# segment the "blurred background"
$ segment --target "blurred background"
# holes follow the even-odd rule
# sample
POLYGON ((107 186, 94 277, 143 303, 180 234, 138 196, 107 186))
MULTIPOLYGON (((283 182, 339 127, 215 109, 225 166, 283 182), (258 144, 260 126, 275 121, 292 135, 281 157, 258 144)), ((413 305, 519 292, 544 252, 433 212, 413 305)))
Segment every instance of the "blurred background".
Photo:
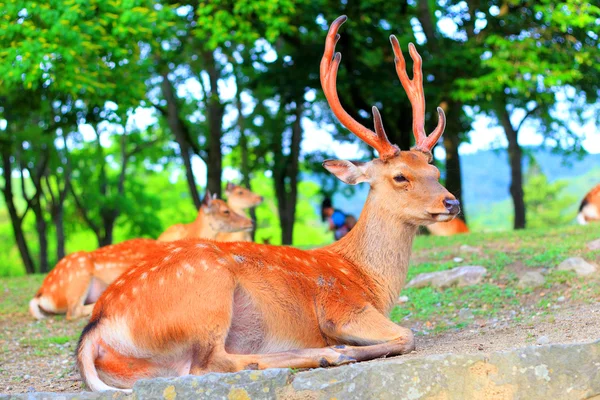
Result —
POLYGON ((169 224, 193 221, 206 188, 220 196, 227 180, 242 184, 267 199, 256 211, 256 241, 307 247, 329 243, 334 238, 320 218, 320 202, 331 195, 335 206, 358 217, 369 187, 341 185, 320 166, 326 158, 369 159, 376 155, 339 124, 331 114, 319 84, 319 65, 328 24, 341 14, 348 15, 337 48, 343 55, 338 78, 338 92, 345 109, 363 124, 372 128, 370 106, 379 106, 390 141, 407 150, 412 145, 412 109, 396 75, 389 35, 396 34, 405 53, 409 42, 414 42, 423 58, 429 131, 437 124, 436 105, 446 110, 448 128, 433 154, 444 184, 462 201, 465 220, 473 232, 564 226, 573 223, 582 197, 600 180, 600 103, 600 8, 583 1, 456 0, 370 1, 256 0, 175 2, 147 0, 0 1, 0 256, 0 277, 47 271, 68 252, 85 250, 135 237, 157 237, 169 224))

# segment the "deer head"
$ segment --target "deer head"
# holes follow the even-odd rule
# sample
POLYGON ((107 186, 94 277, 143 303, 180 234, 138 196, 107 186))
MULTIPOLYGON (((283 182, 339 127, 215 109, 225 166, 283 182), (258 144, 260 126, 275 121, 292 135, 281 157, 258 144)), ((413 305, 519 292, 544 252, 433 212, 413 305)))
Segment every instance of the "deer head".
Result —
POLYGON ((323 163, 324 167, 345 183, 352 184, 367 182, 371 185, 371 195, 377 203, 379 210, 393 218, 398 218, 406 222, 426 225, 436 222, 452 220, 459 212, 459 201, 439 183, 440 174, 438 169, 430 164, 433 158, 431 151, 441 136, 445 126, 445 116, 442 109, 438 107, 439 121, 435 130, 428 136, 424 131, 425 103, 421 65, 421 58, 413 45, 409 44, 409 52, 413 61, 413 79, 409 80, 405 67, 405 62, 397 40, 393 34, 390 38, 395 56, 396 71, 412 105, 413 113, 413 132, 416 144, 411 150, 401 151, 397 146, 390 143, 384 130, 380 113, 376 107, 372 108, 375 131, 370 130, 351 117, 343 108, 338 97, 336 86, 337 72, 341 59, 341 53, 334 53, 335 46, 339 38, 338 29, 347 20, 346 16, 340 16, 333 22, 327 35, 325 49, 320 66, 320 78, 325 95, 334 114, 344 126, 379 153, 379 158, 366 162, 361 162, 342 160, 328 160, 323 163))
POLYGON ((225 192, 227 196, 227 202, 229 206, 237 212, 240 212, 246 209, 260 205, 264 200, 262 196, 260 196, 246 188, 232 183, 228 181, 225 192))
POLYGON ((210 227, 217 232, 227 232, 250 231, 253 229, 253 222, 249 219, 236 213, 222 200, 218 199, 207 190, 198 214, 202 214, 207 220, 210 227))

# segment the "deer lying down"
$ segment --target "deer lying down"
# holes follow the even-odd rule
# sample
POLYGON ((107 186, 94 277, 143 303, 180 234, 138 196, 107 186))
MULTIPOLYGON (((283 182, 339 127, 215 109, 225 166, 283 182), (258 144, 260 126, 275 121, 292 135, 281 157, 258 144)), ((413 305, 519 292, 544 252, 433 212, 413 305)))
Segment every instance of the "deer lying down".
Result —
POLYGON ((431 163, 431 150, 442 134, 445 124, 444 112, 440 109, 438 126, 429 137, 424 132, 425 107, 422 83, 421 58, 412 44, 408 47, 414 63, 414 79, 410 81, 405 70, 405 63, 396 38, 391 36, 397 72, 413 106, 413 129, 417 145, 411 150, 401 151, 387 140, 379 112, 374 107, 375 132, 363 127, 343 110, 336 92, 336 77, 341 55, 333 55, 338 29, 347 18, 341 16, 332 25, 327 36, 325 50, 321 63, 321 83, 330 106, 340 122, 379 153, 379 158, 366 162, 331 160, 324 162, 324 168, 348 184, 369 183, 371 189, 362 213, 355 227, 344 238, 324 248, 306 251, 289 247, 278 247, 242 242, 179 241, 171 251, 161 248, 112 284, 96 303, 90 322, 83 331, 77 350, 78 365, 85 382, 94 391, 129 388, 140 378, 239 371, 245 369, 326 367, 406 353, 415 349, 412 331, 390 321, 387 316, 394 304, 405 281, 413 239, 419 225, 450 220, 459 213, 458 201, 439 183, 439 172, 431 163))
MULTIPOLYGON (((30 302, 30 312, 35 318, 40 319, 53 314, 66 314, 66 319, 74 319, 90 315, 96 301, 107 287, 124 272, 160 248, 167 248, 164 243, 148 239, 133 239, 118 244, 106 246, 90 252, 77 252, 64 257, 46 277, 36 295, 30 302)), ((233 213, 222 200, 214 199, 208 193, 205 197, 195 224, 200 236, 209 239, 215 239, 218 233, 223 230, 232 231, 246 230, 251 229, 253 225, 251 220, 233 213)))
POLYGON ((587 194, 580 205, 577 220, 580 224, 584 225, 590 222, 596 221, 600 221, 600 184, 598 184, 587 194))
MULTIPOLYGON (((241 186, 230 183, 227 183, 226 189, 227 203, 231 210, 240 215, 246 215, 245 210, 259 205, 264 201, 263 197, 256 194, 248 189, 241 186)), ((240 232, 222 232, 217 235, 217 241, 225 241, 229 242, 236 241, 241 241, 252 242, 252 235, 250 231, 242 231, 240 232)))
POLYGON ((446 222, 440 222, 429 225, 426 227, 432 235, 437 236, 449 236, 457 234, 466 233, 470 232, 468 228, 464 221, 458 217, 446 222))
POLYGON ((216 199, 216 195, 211 196, 210 191, 207 190, 201 207, 195 220, 188 224, 177 224, 170 227, 158 237, 157 241, 167 242, 190 238, 201 238, 216 239, 219 233, 244 232, 250 232, 253 228, 253 222, 242 214, 237 213, 222 200, 216 199))

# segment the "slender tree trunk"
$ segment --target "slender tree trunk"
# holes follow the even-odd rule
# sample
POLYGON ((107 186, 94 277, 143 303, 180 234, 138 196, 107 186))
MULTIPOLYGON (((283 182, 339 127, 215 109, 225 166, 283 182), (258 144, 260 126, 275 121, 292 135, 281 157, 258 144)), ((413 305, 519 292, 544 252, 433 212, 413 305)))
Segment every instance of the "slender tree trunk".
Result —
POLYGON ((509 162, 511 170, 511 175, 510 192, 514 206, 514 229, 524 229, 526 225, 526 209, 524 200, 523 181, 522 158, 522 150, 518 142, 518 133, 514 128, 510 120, 510 115, 506 109, 506 105, 503 103, 498 111, 500 117, 500 121, 503 128, 509 144, 508 149, 509 162))
MULTIPOLYGON (((38 236, 39 248, 39 268, 41 273, 46 273, 49 271, 48 252, 47 224, 40 202, 40 197, 34 199, 35 203, 32 208, 36 218, 36 228, 38 236)), ((36 196, 40 196, 39 192, 36 196)))
MULTIPOLYGON (((241 88, 237 82, 236 105, 238 112, 238 118, 237 123, 240 136, 239 140, 239 144, 241 152, 241 165, 242 181, 244 186, 252 191, 251 184, 251 176, 250 178, 251 171, 249 159, 249 153, 248 142, 245 131, 245 118, 242 111, 241 92, 241 88)), ((256 221, 256 211, 253 206, 249 211, 250 216, 253 221, 256 221)), ((256 231, 256 223, 251 233, 252 241, 255 241, 256 231)))
POLYGON ((462 218, 466 221, 465 208, 464 200, 462 194, 462 180, 460 158, 458 147, 460 143, 460 140, 457 134, 447 134, 442 137, 446 154, 446 158, 445 162, 446 170, 446 187, 461 203, 462 218))
POLYGON ((209 133, 207 151, 207 188, 214 194, 221 198, 222 154, 221 142, 222 134, 222 123, 225 108, 219 97, 218 86, 218 82, 220 75, 213 52, 207 51, 203 55, 206 65, 206 71, 209 77, 210 85, 209 97, 206 101, 208 116, 209 133))
POLYGON ((58 204, 53 213, 52 218, 56 233, 56 250, 57 262, 66 256, 65 246, 64 217, 64 205, 62 204, 58 204))
POLYGON ((99 247, 107 246, 113 243, 113 236, 114 226, 115 220, 111 218, 104 218, 103 221, 103 227, 104 231, 102 235, 98 239, 99 247))
POLYGON ((27 213, 19 217, 14 201, 14 194, 12 186, 12 179, 11 175, 12 169, 8 144, 2 144, 3 148, 2 152, 0 152, 2 159, 2 164, 4 183, 2 190, 4 199, 7 206, 15 240, 27 275, 35 272, 34 264, 23 230, 22 225, 23 219, 27 213))
POLYGON ((189 192, 196 209, 199 209, 201 205, 201 200, 196 183, 196 181, 192 167, 192 163, 191 159, 194 154, 193 150, 188 141, 188 135, 187 128, 179 115, 179 108, 175 94, 171 83, 168 78, 168 74, 164 73, 162 84, 161 84, 163 95, 167 103, 167 110, 166 114, 167 122, 180 148, 180 155, 184 164, 189 192))
POLYGON ((290 154, 288 158, 288 168, 289 190, 287 209, 285 210, 286 216, 286 225, 282 227, 282 244, 293 244, 293 233, 295 221, 296 209, 298 190, 299 161, 300 153, 300 146, 302 138, 302 133, 301 119, 303 111, 303 98, 296 102, 295 120, 292 126, 292 134, 290 148, 290 154))

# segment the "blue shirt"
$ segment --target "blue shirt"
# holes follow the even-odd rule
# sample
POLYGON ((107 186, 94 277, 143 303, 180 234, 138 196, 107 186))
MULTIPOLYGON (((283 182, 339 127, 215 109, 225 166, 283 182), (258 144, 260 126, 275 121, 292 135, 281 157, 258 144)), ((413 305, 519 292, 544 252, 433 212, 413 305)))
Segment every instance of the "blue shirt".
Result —
POLYGON ((345 223, 346 215, 342 212, 338 210, 334 210, 334 212, 331 218, 335 227, 338 228, 342 227, 345 223))

